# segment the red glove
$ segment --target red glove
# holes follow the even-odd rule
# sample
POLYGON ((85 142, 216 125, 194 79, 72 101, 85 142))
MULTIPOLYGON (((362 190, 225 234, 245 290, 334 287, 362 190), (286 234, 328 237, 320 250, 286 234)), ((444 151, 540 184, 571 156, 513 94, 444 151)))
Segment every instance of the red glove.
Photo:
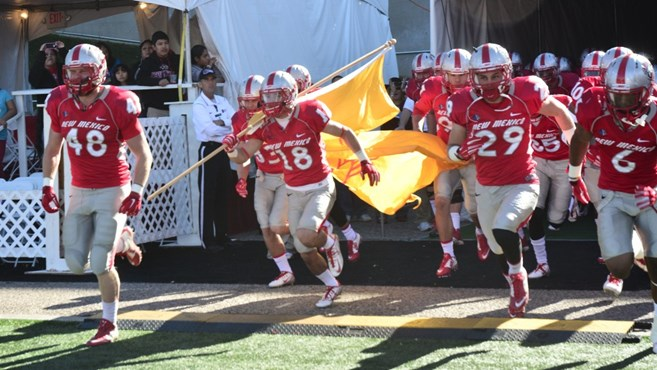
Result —
POLYGON ((228 134, 230 135, 226 135, 222 141, 222 144, 225 145, 225 151, 228 152, 232 152, 235 148, 239 142, 239 140, 236 135, 232 134, 228 134))
POLYGON ((585 205, 590 202, 590 197, 587 190, 586 186, 581 177, 575 180, 571 179, 570 182, 572 189, 573 196, 574 196, 578 203, 585 205))
POLYGON ((481 147, 484 143, 483 137, 470 137, 462 144, 457 153, 457 155, 465 161, 470 160, 473 156, 481 147))
POLYGON ((642 210, 647 209, 645 208, 651 207, 657 211, 654 207, 657 199, 657 193, 653 187, 647 186, 643 186, 637 185, 635 188, 635 193, 636 205, 642 210))
POLYGON ((59 211, 60 205, 57 197, 52 186, 43 186, 42 191, 42 198, 41 203, 46 212, 51 213, 55 213, 59 211))
POLYGON ((119 213, 125 214, 129 216, 136 216, 141 209, 142 203, 142 198, 140 194, 134 191, 132 191, 123 201, 119 209, 119 213))
POLYGON ((361 177, 364 181, 365 175, 367 175, 371 186, 377 185, 380 180, 380 174, 369 160, 364 160, 360 162, 361 166, 361 177))
POLYGON ((247 186, 247 182, 246 179, 240 178, 236 184, 235 189, 238 195, 243 198, 246 198, 248 194, 247 186))

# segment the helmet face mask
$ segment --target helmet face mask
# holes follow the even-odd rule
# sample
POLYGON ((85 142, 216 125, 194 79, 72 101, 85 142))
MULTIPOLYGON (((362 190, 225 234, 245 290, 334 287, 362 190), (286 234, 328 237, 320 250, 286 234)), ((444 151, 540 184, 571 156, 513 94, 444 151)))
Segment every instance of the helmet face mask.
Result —
POLYGON ((474 91, 485 99, 491 101, 496 101, 507 91, 510 86, 512 79, 512 66, 510 58, 507 51, 502 46, 492 43, 488 43, 482 45, 475 49, 471 56, 469 68, 471 77, 470 81, 474 91))
POLYGON ((581 77, 594 76, 600 76, 600 66, 602 58, 605 54, 601 51, 592 51, 586 55, 582 61, 581 70, 581 77))
POLYGON ((271 73, 266 79, 261 90, 261 99, 264 113, 270 117, 276 117, 285 112, 293 109, 295 100, 297 95, 297 88, 296 81, 289 73, 281 71, 277 71, 271 73))
POLYGON ((605 78, 605 90, 609 112, 619 121, 630 126, 645 125, 645 115, 648 109, 649 98, 652 93, 652 81, 653 73, 652 66, 646 58, 640 55, 634 54, 629 54, 613 60, 606 71, 605 78))
POLYGON ((541 53, 535 60, 533 66, 534 71, 538 77, 542 79, 550 86, 552 86, 558 82, 559 74, 559 63, 558 59, 554 54, 550 53, 541 53))
POLYGON ((237 99, 239 105, 239 109, 245 111, 249 118, 255 113, 261 109, 260 105, 261 99, 261 90, 264 79, 264 77, 257 75, 251 75, 241 83, 237 99))
POLYGON ((471 54, 467 51, 463 49, 454 49, 444 54, 442 64, 441 64, 443 75, 443 83, 448 90, 452 92, 464 87, 470 85, 469 76, 469 66, 471 58, 471 54))
POLYGON ((435 61, 433 56, 429 53, 420 53, 414 57, 412 64, 412 75, 418 84, 420 84, 426 79, 432 76, 434 73, 433 69, 435 61))
POLYGON ((71 94, 78 96, 84 96, 89 94, 104 82, 107 71, 107 68, 105 56, 98 47, 88 44, 79 44, 69 51, 66 57, 64 66, 62 66, 64 82, 71 94))

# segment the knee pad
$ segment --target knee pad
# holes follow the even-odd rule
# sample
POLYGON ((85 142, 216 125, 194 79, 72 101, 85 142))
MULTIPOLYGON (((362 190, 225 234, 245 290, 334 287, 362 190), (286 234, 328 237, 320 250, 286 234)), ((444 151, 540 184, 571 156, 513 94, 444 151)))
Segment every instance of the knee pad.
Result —
POLYGON ((104 247, 93 246, 91 250, 90 257, 90 266, 93 273, 98 276, 103 274, 109 271, 113 268, 114 262, 114 255, 111 250, 104 247))
POLYGON ((65 258, 67 266, 72 273, 79 275, 84 274, 85 270, 88 266, 86 256, 83 256, 82 254, 75 251, 66 251, 65 258))
POLYGON ((508 230, 500 229, 493 229, 493 234, 497 242, 500 246, 504 252, 504 255, 509 263, 518 263, 521 259, 520 244, 520 240, 518 234, 514 232, 508 230))

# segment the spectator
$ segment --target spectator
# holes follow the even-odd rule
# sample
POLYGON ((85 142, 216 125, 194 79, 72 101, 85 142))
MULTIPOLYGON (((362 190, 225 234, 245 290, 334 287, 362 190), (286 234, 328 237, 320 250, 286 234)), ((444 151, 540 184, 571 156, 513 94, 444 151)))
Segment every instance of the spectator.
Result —
POLYGON ((105 82, 108 84, 113 77, 116 69, 119 65, 123 64, 121 60, 113 56, 108 44, 104 42, 98 42, 96 46, 102 51, 105 56, 108 69, 105 82))
MULTIPOLYGON (((138 72, 136 78, 138 84, 148 86, 165 86, 169 84, 177 82, 177 72, 179 68, 179 56, 171 51, 169 47, 169 38, 163 31, 156 31, 153 35, 151 40, 154 46, 154 50, 148 58, 144 59, 138 72)), ((165 89, 163 90, 146 90, 141 93, 142 102, 146 110, 146 117, 159 117, 168 116, 168 107, 163 103, 177 101, 177 92, 173 89, 165 89)))
POLYGON ((133 76, 129 68, 126 64, 120 64, 116 66, 116 67, 111 77, 110 84, 113 85, 119 86, 134 85, 135 83, 133 76))
POLYGON ((142 61, 149 57, 154 50, 153 44, 150 39, 145 39, 147 40, 142 41, 140 45, 140 54, 139 61, 134 65, 132 69, 134 72, 134 78, 136 81, 136 76, 141 66, 142 61))
MULTIPOLYGON (((200 190, 199 208, 200 218, 199 224, 202 243, 205 248, 221 249, 232 240, 227 235, 229 210, 227 206, 228 194, 233 191, 236 177, 231 169, 228 157, 224 150, 199 167, 198 185, 200 190)), ((202 92, 195 101, 193 105, 192 118, 197 140, 201 143, 198 151, 200 160, 221 146, 223 138, 233 132, 231 119, 235 111, 225 98, 214 94, 216 83, 216 75, 213 69, 204 69, 200 74, 199 85, 202 92)))
POLYGON ((7 121, 16 115, 17 111, 15 103, 10 93, 6 90, 0 88, 0 178, 6 178, 3 169, 3 161, 5 152, 7 136, 7 121))
MULTIPOLYGON (((57 55, 63 54, 65 45, 62 41, 43 43, 40 48, 35 61, 30 70, 28 79, 33 89, 53 88, 63 84, 62 68, 62 64, 57 55)), ((38 108, 37 113, 38 117, 36 131, 36 140, 35 145, 39 159, 42 158, 44 146, 43 139, 43 108, 38 108)), ((35 95, 37 104, 44 104, 46 95, 35 95)))
POLYGON ((212 69, 217 77, 215 81, 221 83, 225 82, 224 78, 216 66, 216 57, 211 57, 207 49, 204 45, 199 44, 192 47, 191 51, 192 65, 192 82, 199 82, 199 76, 202 70, 206 68, 212 69))

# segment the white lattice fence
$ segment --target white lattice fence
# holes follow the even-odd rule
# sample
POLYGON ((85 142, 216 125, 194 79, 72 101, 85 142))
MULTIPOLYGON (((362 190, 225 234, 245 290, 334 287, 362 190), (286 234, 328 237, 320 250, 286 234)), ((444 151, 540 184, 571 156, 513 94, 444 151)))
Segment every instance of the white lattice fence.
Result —
MULTIPOLYGON (((168 190, 150 202, 145 202, 142 211, 139 215, 128 220, 136 230, 135 239, 137 243, 156 241, 184 234, 191 234, 193 230, 190 184, 190 180, 188 176, 180 181, 168 190)), ((146 118, 140 119, 150 146, 154 159, 150 177, 145 192, 145 197, 160 187, 188 168, 189 164, 187 153, 187 136, 184 118, 160 117, 162 118, 146 118)), ((134 163, 134 157, 130 156, 129 162, 134 163)))
POLYGON ((7 258, 33 258, 38 257, 45 258, 46 250, 46 235, 45 212, 40 204, 41 190, 5 190, 0 192, 0 241, 0 257, 7 258))

